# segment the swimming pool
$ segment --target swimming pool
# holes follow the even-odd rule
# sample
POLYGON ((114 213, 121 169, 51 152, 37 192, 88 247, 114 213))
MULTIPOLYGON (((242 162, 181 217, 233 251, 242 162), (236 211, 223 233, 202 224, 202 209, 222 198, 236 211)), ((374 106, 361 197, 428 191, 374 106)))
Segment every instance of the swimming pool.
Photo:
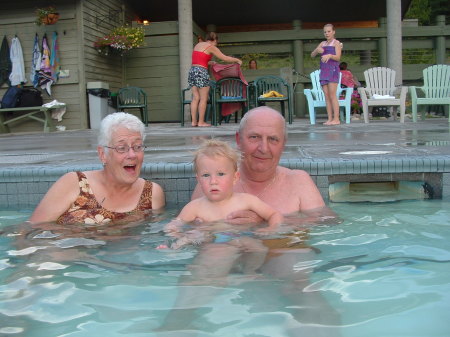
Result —
POLYGON ((154 216, 154 221, 142 223, 123 231, 111 232, 109 238, 100 235, 97 239, 52 237, 51 231, 34 231, 23 238, 16 224, 26 219, 28 214, 8 211, 0 212, 0 221, 3 232, 0 238, 0 335, 13 336, 226 336, 346 336, 447 336, 450 331, 450 277, 448 272, 450 264, 450 200, 427 200, 384 203, 330 204, 344 220, 341 224, 316 226, 310 229, 308 244, 316 251, 290 255, 296 260, 291 275, 261 275, 254 277, 233 273, 228 278, 228 284, 180 285, 180 279, 189 272, 186 266, 191 263, 196 251, 193 247, 177 251, 157 250, 153 248, 167 239, 160 232, 165 222, 176 214, 176 210, 154 216), (182 330, 156 332, 167 317, 175 312, 188 322, 182 330), (176 297, 183 292, 191 295, 182 306, 176 297), (295 278, 296 274, 307 275, 307 280, 295 278), (198 294, 215 294, 207 300, 198 294))

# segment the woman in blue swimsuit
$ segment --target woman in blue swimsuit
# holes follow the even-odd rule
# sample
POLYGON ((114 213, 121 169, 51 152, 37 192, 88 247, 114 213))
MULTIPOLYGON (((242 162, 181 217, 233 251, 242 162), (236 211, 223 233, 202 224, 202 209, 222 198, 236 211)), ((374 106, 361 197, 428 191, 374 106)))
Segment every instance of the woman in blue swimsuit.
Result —
POLYGON ((335 39, 335 30, 333 24, 326 24, 323 29, 326 40, 322 42, 315 48, 311 54, 311 58, 319 54, 321 55, 320 68, 320 80, 326 101, 326 107, 328 119, 323 125, 336 125, 340 124, 339 113, 339 105, 336 93, 339 80, 339 72, 340 74, 339 64, 341 55, 342 45, 339 41, 335 39))

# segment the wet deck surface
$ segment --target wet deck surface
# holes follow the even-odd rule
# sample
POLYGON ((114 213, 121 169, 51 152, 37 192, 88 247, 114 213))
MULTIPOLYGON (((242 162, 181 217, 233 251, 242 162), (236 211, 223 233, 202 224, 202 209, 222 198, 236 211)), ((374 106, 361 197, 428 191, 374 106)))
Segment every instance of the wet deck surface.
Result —
MULTIPOLYGON (((289 136, 283 159, 311 160, 320 159, 394 159, 409 157, 421 157, 450 156, 450 130, 447 118, 434 118, 415 123, 408 121, 402 124, 397 121, 372 121, 368 124, 358 122, 336 126, 310 125, 305 119, 297 119, 292 125, 288 125, 289 136)), ((97 130, 80 130, 78 131, 65 131, 50 133, 30 133, 0 134, 0 168, 22 167, 75 166, 90 164, 99 164, 96 150, 97 142, 97 130)), ((217 137, 234 143, 234 135, 238 127, 234 122, 216 127, 204 128, 181 127, 176 122, 169 124, 151 124, 146 130, 147 137, 145 143, 148 147, 145 152, 145 163, 176 163, 191 162, 192 153, 205 138, 217 137)))

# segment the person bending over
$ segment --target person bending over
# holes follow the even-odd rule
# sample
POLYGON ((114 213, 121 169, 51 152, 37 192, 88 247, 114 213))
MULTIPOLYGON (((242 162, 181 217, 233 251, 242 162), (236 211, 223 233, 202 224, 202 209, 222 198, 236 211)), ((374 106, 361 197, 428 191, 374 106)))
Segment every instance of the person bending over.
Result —
POLYGON ((192 88, 191 115, 191 125, 197 127, 212 126, 205 122, 205 115, 210 87, 210 80, 208 70, 208 66, 213 56, 214 56, 226 62, 242 64, 241 60, 237 58, 225 55, 217 48, 218 40, 217 33, 211 32, 207 34, 205 42, 201 41, 195 45, 192 55, 192 65, 189 71, 188 78, 188 83, 192 88))

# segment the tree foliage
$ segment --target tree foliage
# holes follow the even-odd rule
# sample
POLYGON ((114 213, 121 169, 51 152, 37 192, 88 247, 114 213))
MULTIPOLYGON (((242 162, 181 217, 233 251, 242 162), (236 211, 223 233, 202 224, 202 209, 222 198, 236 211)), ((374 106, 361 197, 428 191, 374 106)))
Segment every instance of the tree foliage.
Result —
POLYGON ((450 13, 449 5, 448 4, 448 0, 412 0, 409 8, 404 18, 411 19, 418 19, 420 25, 429 25, 434 24, 435 19, 437 15, 445 15, 448 17, 450 13))
POLYGON ((409 8, 405 16, 405 18, 410 19, 418 19, 420 25, 428 25, 430 24, 430 20, 431 10, 429 2, 431 0, 412 0, 409 8))
POLYGON ((448 17, 450 14, 450 6, 448 0, 429 0, 430 4, 431 12, 431 18, 433 19, 438 15, 445 15, 448 17))

